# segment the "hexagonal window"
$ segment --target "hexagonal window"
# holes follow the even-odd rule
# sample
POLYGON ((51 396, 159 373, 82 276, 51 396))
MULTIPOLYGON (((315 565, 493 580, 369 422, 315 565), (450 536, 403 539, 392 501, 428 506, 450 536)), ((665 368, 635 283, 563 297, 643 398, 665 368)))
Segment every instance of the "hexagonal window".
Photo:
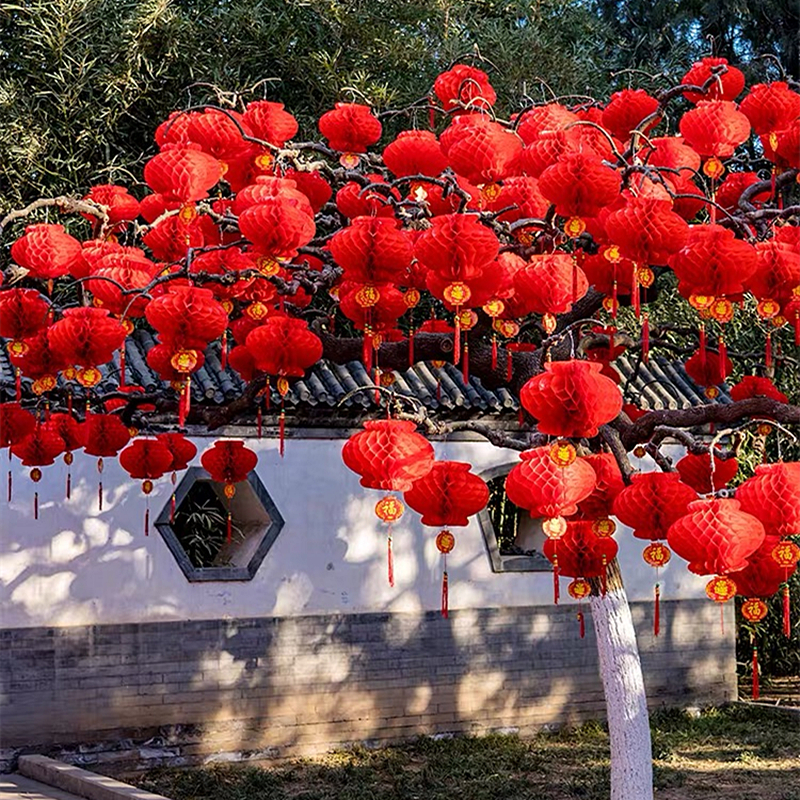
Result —
POLYGON ((493 572, 551 571, 552 566, 543 553, 545 535, 542 526, 543 520, 531 518, 528 512, 509 500, 504 489, 505 479, 514 464, 506 464, 487 471, 481 475, 489 486, 490 498, 486 508, 478 513, 478 519, 486 544, 493 572))
POLYGON ((228 502, 224 495, 223 484, 213 481, 206 471, 198 467, 191 467, 176 488, 174 516, 169 501, 156 520, 155 524, 180 567, 189 581, 251 580, 283 527, 284 521, 266 489, 255 472, 250 473, 247 480, 237 485, 235 494, 230 502, 232 524, 230 542, 227 535, 227 520, 228 502))

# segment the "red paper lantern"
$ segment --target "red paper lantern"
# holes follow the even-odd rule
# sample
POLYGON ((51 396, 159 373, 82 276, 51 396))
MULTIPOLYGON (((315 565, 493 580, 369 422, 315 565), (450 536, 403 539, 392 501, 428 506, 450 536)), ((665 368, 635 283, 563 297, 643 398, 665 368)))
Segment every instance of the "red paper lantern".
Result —
POLYGON ((601 374, 602 364, 595 362, 571 360, 545 364, 545 371, 529 380, 520 391, 520 403, 537 421, 537 427, 541 433, 558 436, 583 438, 596 436, 600 426, 614 419, 622 410, 622 397, 619 389, 613 381, 601 374))
POLYGON ((757 251, 753 245, 735 238, 733 231, 716 224, 704 224, 690 227, 688 237, 683 248, 669 258, 669 264, 679 279, 679 290, 686 299, 696 294, 714 297, 741 294, 744 290, 744 284, 756 270, 758 265, 757 251))
POLYGON ((365 430, 351 436, 343 447, 342 456, 345 465, 361 476, 361 486, 389 491, 405 491, 411 488, 414 481, 424 476, 431 470, 434 460, 433 447, 425 438, 416 432, 412 421, 390 420, 370 420, 364 423, 365 430))
POLYGON ((764 527, 757 518, 740 510, 739 500, 711 498, 693 501, 688 507, 688 513, 672 524, 668 532, 668 542, 673 551, 688 562, 688 570, 699 575, 724 575, 744 569, 747 565, 749 557, 761 546, 765 537, 764 527))
POLYGON ((120 348, 125 340, 127 332, 124 326, 117 320, 110 317, 108 311, 100 308, 82 307, 66 309, 62 319, 51 326, 48 331, 48 341, 55 353, 71 365, 84 367, 78 374, 78 381, 87 386, 94 385, 102 378, 95 368, 91 375, 87 375, 88 370, 107 363, 112 360, 114 351, 120 348))
POLYGON ((540 191, 538 182, 535 178, 527 176, 512 176, 504 180, 501 189, 494 200, 490 200, 487 204, 487 209, 495 213, 500 212, 496 217, 498 221, 509 223, 524 219, 543 219, 551 204, 540 191))
POLYGON ((563 130, 581 119, 579 115, 571 111, 563 105, 556 103, 551 103, 526 110, 517 124, 517 132, 526 145, 530 144, 552 133, 563 130))
POLYGON ((372 113, 371 109, 367 106, 358 104, 336 103, 334 109, 327 112, 320 117, 318 125, 321 134, 328 139, 329 146, 333 150, 347 154, 358 153, 365 153, 368 146, 375 144, 380 138, 382 131, 381 123, 372 113))
POLYGON ((695 108, 684 114, 679 121, 680 132, 690 146, 702 156, 717 158, 726 158, 731 156, 736 148, 749 138, 751 130, 749 119, 738 110, 734 102, 722 100, 698 101, 695 108))
MULTIPOLYGON (((94 185, 83 199, 105 207, 109 222, 112 227, 116 227, 126 222, 134 220, 139 216, 139 201, 129 193, 125 187, 113 184, 94 185)), ((94 215, 82 214, 86 219, 95 220, 94 215)))
POLYGON ((189 203, 208 197, 208 191, 221 179, 223 172, 223 166, 217 159, 202 150, 199 144, 189 143, 183 145, 165 145, 162 151, 147 162, 144 167, 144 178, 148 186, 167 200, 182 203, 189 203))
POLYGON ((50 306, 47 300, 34 289, 12 288, 0 292, 0 336, 11 340, 8 345, 9 351, 12 355, 20 355, 25 348, 23 340, 36 334, 47 327, 50 306))
MULTIPOLYGON (((614 136, 624 141, 630 137, 632 131, 657 110, 659 104, 657 99, 649 95, 643 90, 626 89, 612 94, 609 103, 603 111, 602 118, 602 125, 614 136)), ((646 133, 656 122, 652 121, 644 131, 646 133)))
POLYGON ((191 286, 171 286, 167 292, 148 303, 145 313, 147 320, 158 333, 163 342, 175 350, 203 350, 210 341, 220 336, 228 325, 228 316, 222 304, 217 301, 210 290, 191 286))
POLYGON ((153 480, 159 478, 170 468, 174 458, 164 442, 156 438, 151 439, 141 438, 135 440, 119 454, 120 465, 129 473, 132 478, 142 480, 142 491, 148 498, 145 514, 144 527, 145 535, 149 535, 150 512, 149 505, 149 496, 153 488, 153 480))
POLYGON ((254 149, 253 144, 244 140, 242 134, 252 137, 252 131, 241 115, 233 110, 225 112, 210 108, 191 116, 186 131, 189 140, 199 145, 204 152, 219 160, 224 175, 228 168, 228 162, 241 157, 254 149))
MULTIPOLYGON (((729 172, 718 188, 714 199, 719 206, 731 213, 735 213, 738 209, 738 203, 744 190, 761 181, 756 172, 729 172)), ((752 197, 753 205, 759 205, 767 201, 771 193, 768 189, 752 197)))
POLYGON ((338 265, 342 267, 345 280, 367 284, 384 283, 400 283, 411 264, 413 253, 409 239, 398 227, 394 219, 375 217, 357 217, 349 226, 338 231, 331 239, 329 245, 331 253, 338 265))
POLYGON ((610 453, 600 453, 586 456, 581 459, 590 464, 596 475, 596 483, 591 495, 578 504, 579 511, 584 517, 594 520, 602 520, 611 516, 615 499, 625 487, 621 473, 615 457, 610 453))
POLYGON ((671 255, 679 251, 685 244, 688 237, 689 226, 684 219, 671 210, 671 202, 653 197, 628 198, 625 207, 609 214, 605 222, 605 229, 609 239, 618 246, 621 255, 641 264, 660 265, 667 264, 671 255))
POLYGON ((331 187, 318 171, 314 170, 310 171, 299 171, 292 169, 288 169, 284 174, 285 178, 292 180, 296 183, 298 190, 305 194, 309 201, 315 214, 319 212, 326 203, 331 199, 332 193, 331 187))
POLYGON ((10 360, 26 376, 34 380, 33 390, 36 394, 40 394, 55 387, 57 373, 68 366, 64 358, 51 347, 48 340, 47 330, 42 330, 33 336, 23 340, 23 346, 20 350, 20 354, 9 353, 10 360))
POLYGON ((741 93, 745 86, 745 75, 738 69, 730 65, 726 58, 706 57, 694 63, 687 73, 682 77, 681 84, 686 85, 702 86, 714 75, 714 79, 707 91, 703 93, 688 91, 684 92, 684 97, 694 105, 702 100, 719 100, 732 101, 741 93), (726 70, 720 74, 712 72, 712 68, 725 66, 726 70))
POLYGON ((742 570, 729 575, 736 585, 737 595, 744 597, 767 598, 777 593, 782 585, 796 571, 796 565, 788 571, 774 560, 773 551, 780 541, 780 537, 774 536, 767 536, 762 544, 749 558, 749 564, 742 570))
POLYGON ((651 143, 654 149, 647 157, 647 163, 654 166, 678 170, 686 169, 695 172, 700 170, 702 160, 700 156, 694 149, 687 145, 682 137, 675 136, 673 137, 659 137, 651 139, 651 143))
POLYGON ((397 189, 390 189, 386 194, 379 190, 369 188, 374 185, 385 185, 386 182, 383 177, 377 174, 366 175, 370 182, 366 187, 354 181, 347 182, 337 193, 335 201, 338 209, 347 219, 353 219, 360 216, 371 216, 394 217, 394 208, 388 200, 387 194, 392 196, 399 200, 401 195, 397 189))
POLYGON ((618 546, 614 538, 597 536, 593 529, 592 521, 570 521, 566 522, 566 532, 558 539, 546 539, 543 548, 543 553, 556 567, 560 575, 576 578, 596 578, 605 575, 607 564, 617 556, 618 546))
POLYGON ((275 316, 267 319, 264 324, 256 328, 247 335, 246 346, 253 358, 256 368, 271 375, 287 377, 302 377, 307 369, 322 357, 322 343, 318 336, 309 330, 306 321, 286 316, 275 316))
POLYGON ((250 128, 254 137, 281 148, 296 135, 299 127, 296 118, 290 113, 284 110, 284 103, 263 100, 248 103, 242 116, 242 122, 250 128))
POLYGON ((121 449, 128 443, 131 437, 128 429, 118 416, 110 414, 88 414, 82 426, 83 430, 82 434, 85 442, 84 450, 87 454, 101 458, 116 456, 121 449))
POLYGON ((456 119, 441 136, 441 147, 450 165, 454 171, 476 185, 492 184, 511 174, 514 162, 522 151, 523 143, 516 134, 505 129, 500 124, 478 115, 465 115, 456 119))
POLYGON ((148 301, 147 297, 122 293, 143 290, 150 283, 158 269, 157 265, 145 257, 143 251, 133 252, 111 253, 102 257, 90 271, 92 277, 87 280, 84 285, 94 296, 95 304, 118 316, 141 317, 148 301))
POLYGON ((427 474, 416 480, 411 488, 404 493, 404 499, 408 506, 422 515, 422 523, 429 526, 464 526, 468 524, 468 517, 483 509, 489 500, 489 491, 486 483, 483 479, 471 472, 471 465, 463 462, 449 461, 434 461, 431 469, 427 474))
POLYGON ((700 494, 706 494, 723 488, 734 478, 738 471, 738 463, 735 457, 724 460, 715 457, 713 476, 711 470, 711 458, 709 453, 698 454, 688 453, 677 462, 676 467, 682 481, 700 494))
POLYGON ((750 375, 746 375, 739 382, 730 387, 730 393, 731 397, 734 401, 738 401, 755 397, 763 397, 773 399, 783 403, 788 403, 788 399, 786 395, 779 391, 769 378, 750 375))
POLYGON ((254 205, 264 202, 271 202, 277 198, 312 217, 314 212, 307 196, 298 189, 295 181, 284 177, 266 176, 259 176, 254 182, 238 192, 231 205, 231 210, 237 215, 254 205))
POLYGON ((383 161, 387 168, 398 177, 403 177, 415 175, 437 176, 447 167, 448 162, 434 133, 429 131, 409 130, 400 132, 397 137, 383 150, 383 161))
POLYGON ((789 536, 800 534, 800 462, 780 462, 772 464, 763 464, 756 466, 755 474, 736 489, 736 498, 741 504, 742 510, 757 517, 765 526, 770 535, 789 536))
POLYGON ((632 483, 623 489, 615 499, 613 505, 613 514, 624 524, 634 529, 633 534, 636 538, 654 541, 665 539, 671 525, 686 514, 689 504, 698 499, 697 493, 689 486, 681 482, 679 474, 674 472, 666 473, 651 472, 632 475, 632 483))
POLYGON ((31 433, 36 426, 36 419, 33 414, 25 409, 17 402, 0 403, 0 448, 16 445, 31 433))
POLYGON ((518 315, 523 316, 529 313, 537 313, 550 316, 553 330, 555 322, 554 316, 569 311, 574 303, 585 295, 588 290, 589 284, 586 276, 582 269, 576 265, 571 255, 564 253, 553 253, 544 255, 532 256, 528 262, 513 274, 514 304, 518 315))
POLYGON ((569 463, 562 462, 558 453, 551 445, 527 450, 520 454, 521 463, 514 466, 506 478, 505 487, 509 500, 528 511, 533 518, 542 517, 551 519, 576 513, 579 503, 590 496, 596 484, 596 475, 590 464, 582 459, 576 459, 569 463))
POLYGON ((794 291, 800 283, 800 253, 796 247, 776 239, 765 241, 755 245, 758 258, 758 265, 756 270, 747 282, 747 289, 759 300, 772 300, 781 305, 787 304, 792 300, 794 291))
POLYGON ((790 123, 800 115, 800 94, 790 89, 786 82, 777 81, 767 84, 757 84, 751 87, 750 91, 743 99, 740 106, 740 110, 749 120, 755 133, 760 136, 786 128, 790 123))
POLYGON ((257 252, 275 259, 291 258, 295 256, 299 248, 307 244, 314 237, 316 230, 314 219, 305 209, 280 196, 267 198, 243 211, 238 220, 239 229, 246 238, 253 243, 257 252))
POLYGON ((172 461, 168 469, 174 471, 184 470, 195 456, 197 452, 197 448, 195 444, 186 438, 184 434, 173 432, 158 434, 156 438, 163 443, 171 455, 172 461))
POLYGON ((232 486, 247 479, 248 474, 255 468, 258 458, 255 452, 246 447, 242 440, 225 439, 216 441, 212 447, 205 451, 201 457, 201 464, 214 481, 225 484, 225 492, 228 499, 233 495, 232 486))
POLYGON ((184 351, 176 351, 172 346, 165 344, 158 344, 151 347, 147 352, 146 359, 148 365, 162 380, 173 383, 180 383, 186 380, 187 374, 198 371, 205 363, 205 354, 200 350, 184 351), (180 369, 176 368, 175 364, 180 365, 180 369))
MULTIPOLYGON (((11 446, 11 453, 21 459, 22 465, 34 467, 30 473, 31 480, 37 483, 41 480, 42 474, 40 467, 53 464, 57 456, 64 452, 65 443, 55 428, 46 423, 38 422, 27 436, 15 444, 11 446)), ((38 489, 34 494, 34 519, 38 519, 39 501, 38 489)), ((11 489, 9 481, 9 494, 11 489)))
POLYGON ((26 227, 25 234, 14 242, 11 247, 11 259, 29 271, 29 277, 48 280, 52 280, 67 274, 75 262, 80 261, 82 249, 78 240, 66 233, 64 226, 56 224, 37 224, 26 227))
POLYGON ((446 112, 461 107, 470 110, 488 110, 496 101, 496 94, 485 72, 475 67, 461 64, 457 64, 449 70, 439 74, 434 83, 434 92, 446 112))

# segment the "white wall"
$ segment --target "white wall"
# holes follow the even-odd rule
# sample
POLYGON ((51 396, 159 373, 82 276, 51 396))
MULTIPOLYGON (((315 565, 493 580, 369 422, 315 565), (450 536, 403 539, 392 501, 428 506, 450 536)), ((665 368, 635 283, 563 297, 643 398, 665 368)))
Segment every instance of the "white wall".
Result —
MULTIPOLYGON (((103 479, 105 490, 104 510, 98 513, 96 459, 77 455, 73 467, 71 500, 64 500, 66 466, 60 462, 47 468, 40 484, 40 519, 33 520, 33 483, 15 460, 13 502, 9 505, 0 499, 0 626, 5 627, 54 626, 209 618, 439 609, 442 561, 434 542, 436 529, 425 529, 410 509, 394 529, 396 587, 389 588, 386 577, 386 535, 372 510, 381 493, 360 488, 358 477, 341 463, 342 440, 288 439, 285 458, 279 458, 276 440, 251 440, 247 444, 259 453, 258 473, 287 523, 252 581, 188 583, 154 526, 147 538, 143 531, 145 500, 138 481, 131 480, 114 459, 106 459, 103 479)), ((451 608, 544 605, 552 603, 552 579, 549 573, 492 573, 480 526, 473 520, 468 528, 456 529, 457 546, 448 559, 451 608)), ((617 531, 622 571, 631 600, 651 600, 655 573, 640 560, 644 545, 625 529, 617 531)), ((471 462, 477 472, 517 460, 517 454, 475 441, 436 443, 437 457, 471 462)), ((661 575, 663 599, 702 597, 705 579, 690 575, 676 556, 661 575)), ((171 487, 167 478, 158 481, 150 499, 152 520, 169 500, 171 487)), ((196 439, 200 454, 214 440, 196 439)), ((8 461, 2 456, 3 490, 8 461)))

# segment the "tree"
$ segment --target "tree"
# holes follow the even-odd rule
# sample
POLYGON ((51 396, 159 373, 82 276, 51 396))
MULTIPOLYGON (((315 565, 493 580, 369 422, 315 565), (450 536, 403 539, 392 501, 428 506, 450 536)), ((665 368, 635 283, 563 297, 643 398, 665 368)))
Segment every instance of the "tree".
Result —
MULTIPOLYGON (((431 91, 397 111, 348 102, 327 110, 318 121, 323 140, 297 138, 298 122, 278 103, 220 96, 220 102, 173 112, 155 131, 159 152, 143 166, 148 193, 139 199, 119 185, 95 185, 87 195, 40 198, 2 218, 0 229, 14 240, 0 293, 0 333, 19 372, 15 401, 0 404, 0 440, 37 475, 63 451, 119 458, 131 476, 147 483, 191 460, 178 429, 256 420, 321 356, 340 363, 363 359, 387 405, 380 459, 352 448, 345 462, 382 489, 406 490, 433 470, 422 436, 468 429, 523 455, 505 484, 510 499, 546 520, 548 556, 575 596, 590 594, 608 708, 614 800, 647 800, 653 793, 646 700, 630 612, 608 535, 610 514, 647 520, 653 564, 668 553, 664 540, 699 574, 710 574, 709 597, 729 601, 739 585, 752 587, 752 619, 793 570, 800 550, 790 539, 800 524, 799 463, 763 466, 728 499, 731 467, 747 435, 776 437, 800 423, 800 410, 772 382, 792 373, 797 361, 788 355, 800 330, 800 206, 795 204, 800 94, 780 81, 753 87, 737 108, 745 77, 722 58, 697 62, 681 83, 656 93, 625 89, 605 101, 531 103, 521 114, 504 120, 486 72, 462 63, 438 75, 431 91), (454 361, 491 386, 504 385, 519 396, 527 416, 511 430, 433 419, 424 409, 381 385, 380 374, 415 360, 454 361), (725 379, 736 377, 731 403, 645 412, 622 399, 609 364, 625 349, 644 362, 658 349, 686 360, 686 368, 712 401, 725 379), (165 381, 153 391, 121 382, 113 392, 100 390, 101 370, 138 327, 157 334, 147 360, 165 381), (191 376, 208 357, 229 363, 248 383, 242 394, 220 405, 190 403, 191 376), (654 457, 660 469, 648 494, 627 455, 638 448, 654 457), (661 446, 676 440, 690 452, 677 477, 661 446), (68 215, 71 234, 42 218, 52 209, 68 215), (405 129, 378 153, 384 122, 405 129), (602 455, 607 481, 590 464, 602 455)), ((224 439, 203 455, 203 466, 231 492, 254 463, 251 452, 224 439)), ((380 508, 388 521, 398 506, 391 499, 380 508)))

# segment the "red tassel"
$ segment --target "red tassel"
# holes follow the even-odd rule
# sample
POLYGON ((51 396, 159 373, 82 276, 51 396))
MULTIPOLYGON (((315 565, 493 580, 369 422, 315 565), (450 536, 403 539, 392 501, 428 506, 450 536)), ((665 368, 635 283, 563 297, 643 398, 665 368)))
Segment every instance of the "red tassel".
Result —
POLYGON ((412 327, 409 332, 409 362, 408 360, 409 367, 412 367, 415 362, 414 359, 414 346, 415 332, 412 327))
POLYGON ((584 614, 582 610, 577 612, 577 617, 579 624, 579 634, 581 639, 585 638, 585 619, 584 614))
POLYGON ((702 323, 699 327, 699 349, 701 368, 705 369, 707 354, 707 341, 705 327, 702 323))
POLYGON ((186 402, 185 400, 187 391, 186 388, 186 383, 185 381, 181 387, 179 401, 178 420, 179 428, 183 428, 185 424, 186 414, 186 402))
POLYGON ((35 491, 34 496, 34 519, 38 521, 39 515, 39 498, 38 491, 35 491))
POLYGON ((282 459, 284 457, 285 447, 285 412, 282 407, 279 419, 279 454, 282 459))
POLYGON ((226 533, 226 540, 229 545, 232 541, 232 515, 229 509, 227 514, 226 533))
POLYGON ((772 343, 771 332, 766 333, 765 348, 765 365, 767 369, 771 369, 773 365, 773 360, 772 343))
POLYGON ((365 366, 366 372, 371 372, 372 368, 372 344, 371 340, 372 336, 370 330, 366 329, 363 337, 362 348, 362 360, 365 366))
POLYGON ((654 620, 654 635, 657 637, 660 633, 660 584, 655 584, 655 597, 654 620))
POLYGON ((395 586, 394 578, 393 551, 392 544, 392 537, 390 532, 387 538, 387 563, 388 581, 390 588, 395 586))
POLYGON ((642 355, 643 361, 646 365, 649 360, 650 334, 649 319, 649 315, 646 311, 644 314, 642 328, 642 355))
POLYGON ((790 590, 788 584, 783 587, 783 633, 786 638, 791 637, 790 596, 790 590))
POLYGON ((468 342, 465 340, 463 352, 462 367, 462 377, 465 384, 469 384, 469 355, 468 342))
POLYGON ((148 505, 145 512, 144 533, 145 536, 149 536, 150 518, 150 510, 148 505))
POLYGON ((446 619, 449 618, 449 601, 448 578, 448 574, 446 570, 443 573, 441 600, 441 616, 446 619))
POLYGON ((511 350, 506 350, 506 378, 507 382, 511 382, 513 375, 513 356, 511 350))
POLYGON ((461 325, 459 308, 456 309, 455 320, 454 345, 453 360, 454 365, 459 365, 461 358, 461 325))
POLYGON ((607 593, 607 568, 605 565, 605 558, 604 561, 604 566, 603 571, 601 577, 601 593, 604 598, 607 593))
POLYGON ((725 363, 727 358, 727 347, 721 335, 720 335, 718 343, 719 357, 719 371, 720 383, 724 382, 727 376, 727 371, 725 363))
POLYGON ((493 334, 492 339, 491 366, 493 372, 497 369, 498 359, 498 348, 496 335, 493 334))
POLYGON ((71 417, 73 413, 73 399, 71 391, 68 391, 67 396, 67 412, 71 417))
POLYGON ((576 256, 573 252, 572 261, 572 302, 574 306, 578 299, 578 265, 576 256))
POLYGON ((376 366, 374 371, 373 382, 375 386, 374 396, 374 400, 375 404, 379 406, 381 398, 379 388, 381 384, 381 372, 380 367, 376 366))
POLYGON ((559 572, 557 562, 554 562, 553 569, 553 600, 555 605, 558 605, 560 597, 559 572))
POLYGON ((609 361, 613 361, 615 356, 614 350, 615 346, 614 337, 617 331, 616 326, 609 326, 608 331, 608 357, 609 361))
MULTIPOLYGON (((612 288, 612 308, 611 315, 613 319, 617 319, 618 307, 618 286, 616 276, 613 281, 612 288)), ((614 275, 616 275, 616 263, 614 266, 614 275)))
POLYGON ((633 274, 631 286, 631 296, 634 310, 637 320, 640 318, 641 312, 641 297, 639 289, 638 276, 638 269, 635 263, 633 269, 633 274))
POLYGON ((263 420, 262 409, 260 404, 257 409, 257 438, 260 439, 262 438, 263 426, 263 420))
POLYGON ((759 671, 758 654, 757 647, 754 642, 753 646, 752 663, 752 700, 758 700, 760 696, 759 671))
POLYGON ((524 425, 525 421, 524 409, 521 406, 518 410, 518 423, 520 426, 524 425))
POLYGON ((227 368, 228 362, 228 349, 227 330, 223 332, 221 342, 221 366, 224 371, 227 368))
POLYGON ((173 523, 175 519, 176 503, 176 497, 174 491, 171 497, 170 510, 170 523, 173 523))

